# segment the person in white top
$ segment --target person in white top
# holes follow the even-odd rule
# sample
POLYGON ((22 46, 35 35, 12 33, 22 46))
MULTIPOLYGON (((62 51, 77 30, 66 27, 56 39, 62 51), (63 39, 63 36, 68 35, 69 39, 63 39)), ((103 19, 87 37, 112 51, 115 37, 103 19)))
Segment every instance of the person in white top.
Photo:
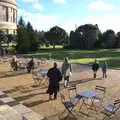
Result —
POLYGON ((68 62, 68 58, 65 58, 63 63, 62 66, 62 72, 61 70, 62 74, 62 75, 64 79, 64 87, 67 87, 68 85, 69 79, 72 72, 72 68, 70 63, 68 62))

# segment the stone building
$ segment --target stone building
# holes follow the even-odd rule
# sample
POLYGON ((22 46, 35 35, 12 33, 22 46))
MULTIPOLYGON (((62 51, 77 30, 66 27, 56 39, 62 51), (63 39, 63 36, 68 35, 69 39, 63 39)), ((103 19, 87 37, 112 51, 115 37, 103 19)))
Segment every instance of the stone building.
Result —
POLYGON ((4 31, 6 34, 16 34, 17 24, 17 7, 16 0, 0 0, 0 30, 4 31))

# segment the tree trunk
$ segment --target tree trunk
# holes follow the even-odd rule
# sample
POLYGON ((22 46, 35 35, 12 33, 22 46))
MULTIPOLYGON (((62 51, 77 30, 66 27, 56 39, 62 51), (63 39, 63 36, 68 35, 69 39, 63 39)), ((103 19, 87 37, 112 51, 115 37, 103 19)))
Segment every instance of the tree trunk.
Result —
POLYGON ((55 49, 55 44, 53 42, 53 49, 55 49))

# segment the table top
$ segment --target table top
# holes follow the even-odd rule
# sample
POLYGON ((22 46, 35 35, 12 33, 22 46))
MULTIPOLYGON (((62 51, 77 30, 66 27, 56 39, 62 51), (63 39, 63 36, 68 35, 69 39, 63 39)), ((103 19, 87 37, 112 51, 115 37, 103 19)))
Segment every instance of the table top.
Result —
POLYGON ((40 71, 40 74, 43 75, 47 75, 47 72, 49 71, 40 71))
POLYGON ((88 98, 95 97, 97 94, 97 92, 93 90, 85 90, 87 91, 80 92, 79 95, 83 97, 88 98))

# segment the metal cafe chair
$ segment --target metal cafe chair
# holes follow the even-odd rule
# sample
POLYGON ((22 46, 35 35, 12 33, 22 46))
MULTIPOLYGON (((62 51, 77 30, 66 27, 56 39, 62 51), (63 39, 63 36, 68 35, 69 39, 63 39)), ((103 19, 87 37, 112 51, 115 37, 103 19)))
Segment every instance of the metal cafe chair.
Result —
MULTIPOLYGON (((119 98, 115 100, 114 101, 112 104, 105 105, 103 111, 100 112, 102 113, 106 116, 101 120, 105 120, 107 118, 111 119, 113 117, 111 116, 116 116, 117 117, 116 111, 117 112, 120 108, 120 98, 119 98)), ((119 120, 119 119, 118 118, 118 120, 119 120)))
POLYGON ((97 86, 96 85, 95 90, 97 93, 97 95, 93 97, 92 97, 91 101, 92 99, 92 103, 89 108, 92 110, 95 110, 97 114, 98 108, 99 110, 102 106, 103 108, 103 103, 105 96, 106 91, 106 87, 101 86, 97 86))
POLYGON ((106 87, 101 86, 97 86, 96 85, 95 90, 97 93, 97 95, 93 97, 94 102, 96 100, 100 101, 99 102, 101 106, 102 105, 104 100, 106 91, 106 87))
POLYGON ((40 85, 43 78, 39 76, 38 77, 38 72, 36 71, 32 71, 32 77, 35 82, 35 85, 40 85))
POLYGON ((76 85, 70 85, 72 86, 67 86, 68 94, 70 100, 71 98, 71 92, 72 92, 76 93, 74 94, 76 97, 77 93, 77 90, 76 85))
POLYGON ((66 117, 64 118, 66 118, 70 115, 74 118, 76 118, 75 113, 75 109, 74 109, 81 98, 81 96, 76 96, 71 99, 73 100, 68 100, 66 99, 64 94, 60 93, 61 101, 61 102, 64 106, 65 109, 64 110, 59 116, 59 119, 61 119, 62 115, 63 117, 65 113, 67 113, 66 117))

